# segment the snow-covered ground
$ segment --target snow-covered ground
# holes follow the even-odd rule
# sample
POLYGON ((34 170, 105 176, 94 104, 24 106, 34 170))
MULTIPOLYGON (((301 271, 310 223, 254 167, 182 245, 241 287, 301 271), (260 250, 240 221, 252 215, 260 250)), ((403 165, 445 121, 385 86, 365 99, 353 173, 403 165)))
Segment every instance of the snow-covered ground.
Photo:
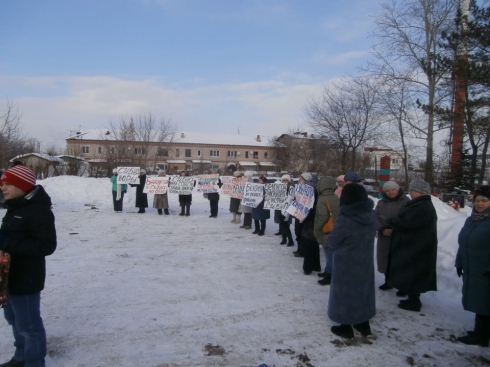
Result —
MULTIPOLYGON (((180 217, 177 195, 170 195, 171 216, 160 216, 151 208, 144 214, 135 214, 133 187, 125 197, 123 214, 115 214, 112 209, 111 185, 108 179, 57 177, 40 181, 52 198, 58 233, 58 250, 47 259, 48 276, 42 298, 42 312, 47 331, 49 356, 59 367, 128 366, 144 367, 189 366, 257 366, 264 363, 270 366, 481 366, 490 364, 490 349, 453 342, 451 335, 459 335, 472 328, 474 315, 463 310, 461 304, 461 281, 455 274, 454 259, 457 248, 457 235, 469 213, 468 209, 459 213, 433 197, 439 218, 438 291, 422 295, 422 312, 416 313, 399 310, 395 291, 382 292, 377 289, 377 314, 371 321, 373 336, 366 338, 356 337, 354 341, 344 340, 330 333, 332 323, 327 316, 329 287, 318 286, 316 273, 306 276, 302 270, 302 259, 293 257, 293 247, 279 246, 280 238, 273 235, 279 226, 269 219, 265 236, 259 237, 230 223, 229 198, 221 196, 218 219, 209 218, 209 202, 195 192, 190 217, 180 217)), ((0 318, 0 362, 12 358, 13 341, 8 324, 0 318)), ((377 273, 377 286, 383 282, 383 276, 377 273)))

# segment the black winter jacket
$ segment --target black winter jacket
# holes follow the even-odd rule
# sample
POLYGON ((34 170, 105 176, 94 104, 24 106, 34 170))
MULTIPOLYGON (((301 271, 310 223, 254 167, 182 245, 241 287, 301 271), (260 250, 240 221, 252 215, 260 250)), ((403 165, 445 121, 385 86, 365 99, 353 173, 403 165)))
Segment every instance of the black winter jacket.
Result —
POLYGON ((10 295, 22 295, 36 293, 44 289, 45 275, 45 256, 51 255, 55 251, 57 243, 54 215, 51 210, 51 199, 42 186, 37 185, 35 189, 23 197, 6 201, 8 208, 7 212, 2 221, 0 232, 5 238, 3 245, 3 251, 11 255, 8 290, 10 295))

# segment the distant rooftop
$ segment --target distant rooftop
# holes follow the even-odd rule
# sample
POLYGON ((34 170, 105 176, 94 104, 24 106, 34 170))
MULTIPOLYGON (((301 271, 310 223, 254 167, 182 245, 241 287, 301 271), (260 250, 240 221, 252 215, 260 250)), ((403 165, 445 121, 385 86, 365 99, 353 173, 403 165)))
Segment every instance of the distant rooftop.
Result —
MULTIPOLYGON (((269 145, 269 136, 259 135, 230 134, 224 133, 200 132, 188 131, 181 131, 176 133, 173 142, 180 143, 211 144, 256 146, 265 147, 269 145)), ((65 139, 90 140, 115 140, 113 135, 106 129, 93 129, 67 138, 65 139)))

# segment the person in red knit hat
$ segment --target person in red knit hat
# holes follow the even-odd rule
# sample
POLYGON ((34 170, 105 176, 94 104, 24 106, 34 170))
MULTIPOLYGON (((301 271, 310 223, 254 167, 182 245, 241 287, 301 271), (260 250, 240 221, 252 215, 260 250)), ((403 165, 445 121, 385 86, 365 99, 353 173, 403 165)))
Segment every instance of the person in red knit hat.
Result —
POLYGON ((22 367, 45 366, 46 348, 46 334, 40 311, 40 299, 41 292, 44 288, 46 270, 45 256, 51 255, 55 250, 57 245, 55 219, 51 209, 51 199, 42 186, 36 184, 36 174, 30 169, 22 165, 15 165, 4 171, 0 179, 1 190, 4 194, 7 211, 3 219, 0 229, 0 251, 10 255, 10 264, 6 294, 1 296, 5 319, 12 328, 15 341, 15 351, 11 360, 0 365, 0 367, 22 367))

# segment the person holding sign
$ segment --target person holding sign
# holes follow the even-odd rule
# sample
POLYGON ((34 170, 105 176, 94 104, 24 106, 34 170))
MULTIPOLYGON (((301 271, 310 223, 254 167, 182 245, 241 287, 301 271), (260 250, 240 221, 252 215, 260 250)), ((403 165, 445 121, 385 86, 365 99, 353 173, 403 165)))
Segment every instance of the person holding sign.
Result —
MULTIPOLYGON (((162 215, 162 208, 165 214, 165 215, 169 215, 168 193, 166 192, 162 194, 156 194, 154 195, 153 208, 157 209, 159 215, 162 215)), ((165 171, 161 169, 158 172, 158 177, 165 177, 165 171)))
POLYGON ((127 189, 127 184, 117 184, 117 178, 118 174, 117 172, 117 168, 113 168, 113 175, 110 179, 112 186, 113 205, 115 213, 121 213, 123 209, 123 202, 124 194, 126 193, 127 189))
MULTIPOLYGON (((233 218, 230 223, 239 224, 241 223, 241 214, 240 207, 241 199, 232 196, 230 199, 230 211, 233 215, 233 218)), ((243 173, 240 171, 235 171, 234 173, 234 177, 242 177, 243 173)))
POLYGON ((143 192, 145 186, 146 180, 146 170, 141 168, 139 178, 140 183, 138 184, 130 184, 130 186, 135 187, 136 187, 136 201, 135 206, 139 208, 139 211, 136 213, 145 213, 145 208, 149 207, 148 206, 147 194, 143 192))
MULTIPOLYGON (((282 245, 286 245, 290 247, 294 246, 294 242, 292 236, 290 226, 292 222, 292 216, 289 214, 287 219, 282 213, 280 209, 276 211, 279 221, 279 231, 282 236, 282 241, 279 243, 282 245)), ((286 193, 287 197, 289 190, 292 186, 291 179, 290 175, 286 174, 281 177, 281 182, 288 185, 288 189, 286 193)))
MULTIPOLYGON (((192 193, 190 194, 179 194, 179 203, 181 207, 181 212, 178 216, 190 216, 190 207, 192 203, 192 193)), ((189 177, 190 175, 185 171, 181 171, 180 174, 181 177, 189 177)), ((195 186, 195 182, 194 180, 194 184, 195 186)))
MULTIPOLYGON (((244 214, 244 218, 243 223, 240 227, 241 228, 247 229, 251 229, 252 223, 252 207, 244 205, 242 201, 239 207, 241 208, 241 212, 244 214)), ((251 171, 245 171, 244 173, 244 177, 247 177, 248 182, 253 183, 253 172, 251 171)))
MULTIPOLYGON (((218 212, 218 205, 220 197, 219 192, 217 191, 215 192, 211 192, 207 194, 207 197, 209 201, 210 205, 210 218, 217 218, 218 212)), ((220 179, 218 178, 217 184, 218 188, 222 188, 222 183, 220 179)), ((214 174, 218 174, 217 170, 212 170, 213 175, 214 174)))
MULTIPOLYGON (((270 218, 270 210, 264 208, 264 200, 262 200, 260 204, 256 208, 252 208, 252 219, 254 219, 255 229, 252 233, 261 236, 265 235, 266 224, 266 220, 270 218)), ((263 184, 267 183, 267 180, 265 176, 260 176, 258 183, 263 184)))

